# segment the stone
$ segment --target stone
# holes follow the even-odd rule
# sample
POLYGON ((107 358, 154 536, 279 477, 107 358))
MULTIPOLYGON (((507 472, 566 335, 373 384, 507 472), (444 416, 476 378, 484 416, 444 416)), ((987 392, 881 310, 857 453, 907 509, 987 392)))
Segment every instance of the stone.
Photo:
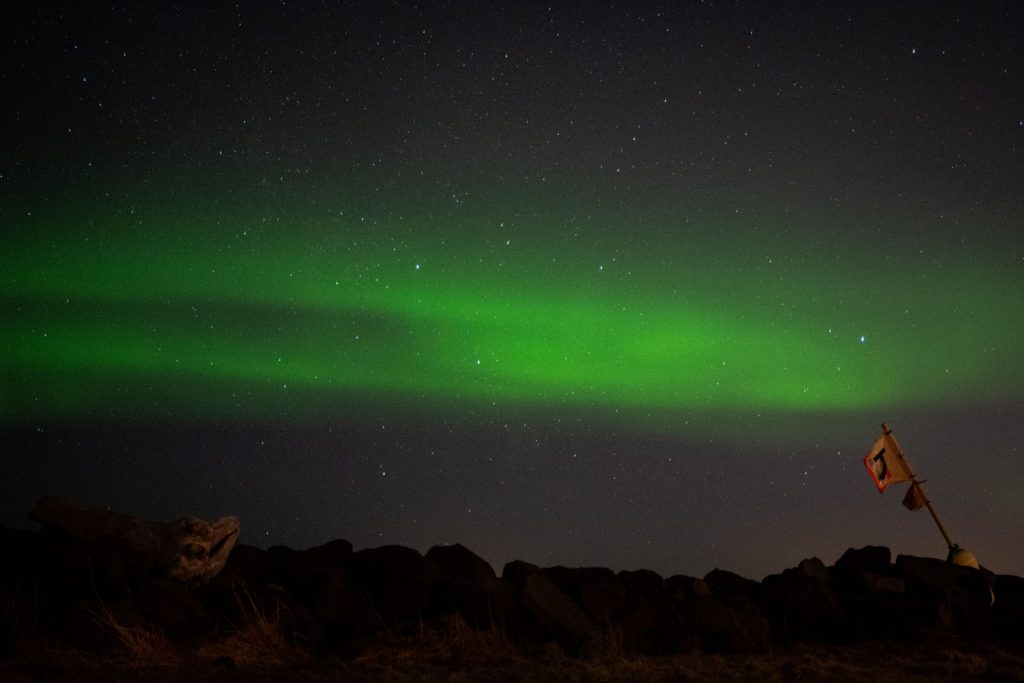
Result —
POLYGON ((435 594, 435 606, 441 614, 456 610, 471 625, 486 629, 497 623, 505 623, 509 606, 506 601, 502 583, 496 576, 492 567, 484 560, 460 544, 441 546, 434 546, 426 553, 426 558, 439 566, 441 578, 435 594))
POLYGON ((563 647, 575 651, 584 643, 598 634, 597 626, 578 604, 561 590, 535 565, 519 561, 514 561, 507 564, 503 571, 503 579, 511 585, 518 602, 547 635, 555 640, 563 647))
POLYGON ((495 579, 496 575, 493 569, 488 563, 461 544, 434 546, 429 549, 426 555, 426 559, 435 563, 443 574, 453 578, 462 579, 495 579))
POLYGON ((766 577, 762 584, 763 589, 759 604, 770 622, 775 643, 786 644, 793 641, 833 642, 839 638, 844 617, 839 598, 825 582, 808 576, 797 570, 786 570, 783 574, 766 577))
POLYGON ((688 599, 694 597, 709 597, 714 593, 703 579, 680 575, 675 575, 665 579, 663 583, 663 591, 666 598, 671 601, 678 601, 688 599))
POLYGON ((617 576, 626 593, 627 598, 633 598, 656 599, 663 591, 663 578, 653 571, 641 569, 620 571, 617 576))
POLYGON ((598 633, 598 627, 581 608, 552 582, 540 573, 526 575, 519 592, 519 599, 524 608, 564 647, 574 650, 598 633))
POLYGON ((859 549, 849 548, 844 553, 836 562, 835 567, 840 570, 857 572, 855 571, 866 570, 884 574, 890 565, 892 556, 889 548, 881 546, 865 546, 859 549))
POLYGON ((739 595, 730 595, 694 599, 681 604, 677 608, 675 616, 678 624, 678 651, 685 652, 695 648, 708 653, 739 654, 753 654, 767 652, 771 647, 771 628, 769 622, 751 601, 739 595))
POLYGON ((606 568, 591 567, 583 568, 552 567, 543 570, 543 574, 565 593, 575 600, 595 623, 602 625, 610 624, 614 615, 625 599, 626 593, 614 572, 606 568))
POLYGON ((256 585, 273 583, 277 580, 275 575, 273 559, 266 550, 244 544, 237 544, 230 554, 218 578, 238 581, 248 584, 256 585))
POLYGON ((906 586, 906 582, 904 578, 893 576, 886 576, 862 569, 859 574, 864 591, 868 593, 889 593, 901 595, 905 592, 906 586))
POLYGON ((336 540, 323 545, 300 551, 273 549, 274 573, 277 582, 284 586, 290 593, 324 625, 343 624, 354 616, 355 604, 348 587, 346 563, 352 554, 352 546, 348 541, 336 540))
POLYGON ((654 655, 667 653, 672 647, 666 645, 666 640, 671 638, 670 633, 672 624, 670 611, 667 603, 643 598, 629 598, 619 613, 616 626, 621 629, 624 650, 637 655, 654 655))
POLYGON ((796 569, 797 573, 804 577, 813 579, 826 584, 832 580, 832 576, 829 570, 820 559, 815 557, 802 560, 796 569))
POLYGON ((145 520, 101 508, 54 497, 42 497, 33 508, 29 517, 47 527, 59 529, 83 541, 102 541, 117 547, 120 554, 128 557, 128 564, 145 568, 151 564, 158 575, 192 586, 204 584, 222 570, 238 538, 240 524, 236 517, 223 517, 211 523, 195 518, 186 518, 167 523, 145 520))
POLYGON ((952 564, 942 559, 899 555, 896 561, 897 568, 906 580, 909 588, 919 591, 942 591, 973 570, 952 564))
POLYGON ((201 627, 205 617, 204 606, 196 596, 182 584, 168 579, 153 577, 143 582, 135 591, 133 601, 142 615, 169 635, 182 635, 201 627))
POLYGON ((716 568, 710 572, 704 577, 704 581, 715 595, 722 596, 742 596, 753 600, 759 595, 761 587, 759 583, 729 571, 716 568))
POLYGON ((1024 578, 1007 575, 996 575, 993 587, 995 598, 993 609, 993 615, 996 627, 1001 636, 1020 642, 1024 640, 1024 578))
POLYGON ((361 550, 352 554, 346 566, 354 589, 366 591, 372 599, 376 600, 412 589, 422 590, 440 577, 440 570, 436 564, 426 559, 417 550, 397 545, 388 545, 375 548, 361 550))

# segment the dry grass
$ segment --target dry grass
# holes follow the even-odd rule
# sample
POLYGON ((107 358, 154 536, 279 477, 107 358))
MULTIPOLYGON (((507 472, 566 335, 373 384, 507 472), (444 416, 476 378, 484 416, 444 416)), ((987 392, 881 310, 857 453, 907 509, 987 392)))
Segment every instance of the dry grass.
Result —
POLYGON ((137 626, 129 626, 121 623, 110 607, 105 603, 100 602, 97 607, 89 609, 99 627, 114 636, 115 648, 103 658, 112 664, 127 667, 168 667, 180 665, 183 661, 182 653, 178 647, 168 639, 162 631, 149 625, 137 626))
MULTIPOLYGON (((101 656, 59 649, 40 642, 30 658, 21 649, 17 660, 0 658, 0 681, 68 680, 157 681, 237 680, 380 681, 395 683, 431 681, 498 683, 551 681, 722 682, 846 681, 852 683, 907 683, 958 680, 1024 683, 1024 648, 1004 648, 989 643, 926 639, 920 642, 867 642, 854 646, 797 645, 760 655, 744 656, 707 655, 699 652, 665 657, 633 657, 624 653, 621 633, 610 627, 583 648, 579 657, 568 657, 554 645, 538 656, 525 657, 500 627, 484 631, 472 628, 457 614, 423 626, 415 636, 384 635, 352 662, 333 659, 314 661, 309 651, 297 646, 295 634, 287 631, 290 616, 279 607, 270 612, 246 592, 236 596, 240 618, 229 630, 184 643, 170 642, 159 630, 143 625, 133 626, 109 608, 100 606, 93 614, 98 627, 113 637, 114 650, 101 656)), ((9 605, 3 608, 10 624, 9 605)))
POLYGON ((376 646, 369 648, 355 659, 356 666, 375 667, 412 662, 434 665, 450 666, 468 663, 478 664, 517 659, 514 646, 501 628, 495 626, 486 631, 473 628, 459 615, 455 613, 430 624, 421 624, 420 633, 416 636, 407 637, 385 636, 376 646))
POLYGON ((49 675, 27 675, 7 677, 0 659, 0 678, 7 680, 96 680, 119 681, 146 679, 152 681, 242 680, 267 681, 381 681, 387 683, 407 683, 415 681, 443 681, 455 683, 528 683, 552 681, 609 683, 618 681, 642 683, 694 682, 743 683, 805 681, 837 681, 855 683, 928 683, 953 680, 1024 683, 1024 652, 968 647, 946 650, 876 642, 850 647, 806 646, 754 656, 707 655, 697 652, 684 655, 603 660, 565 657, 554 647, 540 657, 526 658, 504 650, 490 651, 480 634, 462 633, 459 626, 446 633, 425 633, 426 642, 416 644, 417 637, 407 640, 407 649, 397 640, 379 646, 353 662, 329 660, 301 664, 264 660, 261 666, 230 671, 207 662, 165 668, 104 664, 88 660, 66 660, 63 668, 49 671, 49 675), (482 643, 481 649, 473 650, 474 643, 482 643))
POLYGON ((197 644, 194 651, 197 656, 208 661, 229 661, 239 668, 261 668, 299 664, 311 661, 310 653, 297 645, 295 634, 287 632, 286 624, 290 621, 283 612, 285 608, 278 603, 271 613, 261 607, 248 591, 242 590, 234 593, 240 617, 232 630, 222 635, 204 639, 197 644))

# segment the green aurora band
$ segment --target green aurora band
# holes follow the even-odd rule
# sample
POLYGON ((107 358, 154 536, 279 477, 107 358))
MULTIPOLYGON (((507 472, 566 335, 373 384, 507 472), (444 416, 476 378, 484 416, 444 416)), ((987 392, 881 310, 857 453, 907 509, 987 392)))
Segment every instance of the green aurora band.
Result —
POLYGON ((1014 359, 1024 340, 1024 290, 1019 256, 980 243, 915 246, 883 236, 869 244, 825 229, 724 215, 694 223, 665 215, 624 238, 619 214, 579 217, 564 211, 513 212, 471 205, 447 212, 414 205, 369 218, 363 212, 310 206, 276 210, 237 201, 238 206, 196 209, 137 208, 133 213, 68 208, 26 216, 2 238, 2 419, 7 423, 131 416, 142 418, 311 419, 374 406, 458 421, 515 415, 608 415, 628 424, 651 422, 670 430, 693 413, 815 413, 989 402, 1019 396, 1023 366, 1014 359))

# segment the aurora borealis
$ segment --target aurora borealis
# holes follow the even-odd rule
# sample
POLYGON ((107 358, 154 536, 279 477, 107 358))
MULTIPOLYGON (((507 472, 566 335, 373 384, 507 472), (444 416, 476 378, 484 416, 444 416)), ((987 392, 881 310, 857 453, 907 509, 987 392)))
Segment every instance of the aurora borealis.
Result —
POLYGON ((545 564, 597 564, 699 574, 717 565, 761 575, 816 553, 829 563, 849 545, 888 544, 900 552, 937 554, 934 529, 876 495, 859 462, 883 419, 891 422, 919 471, 935 478, 932 496, 985 565, 1020 570, 1009 529, 1024 511, 1019 419, 1024 381, 1024 240, 1021 229, 1023 117, 1022 60, 990 18, 936 14, 898 41, 871 33, 876 11, 770 15, 744 8, 649 6, 579 12, 521 5, 478 35, 483 11, 355 4, 314 9, 163 10, 146 19, 126 9, 66 18, 28 11, 12 54, 27 66, 8 82, 25 94, 4 142, 10 153, 3 198, 0 419, 12 452, 8 479, 20 489, 4 507, 5 521, 18 523, 34 497, 50 492, 151 516, 240 514, 246 542, 309 545, 340 535, 359 545, 463 542, 497 565, 514 557, 545 564), (877 529, 857 525, 870 514, 886 519, 877 529), (972 476, 963 475, 964 448, 971 448, 972 476), (776 41, 783 28, 805 42, 776 41))
MULTIPOLYGON (((266 226, 243 208, 227 207, 218 227, 206 228, 201 210, 181 218, 165 208, 138 220, 141 228, 103 227, 102 216, 57 217, 57 226, 80 221, 98 226, 89 238, 44 229, 10 240, 2 265, 10 280, 8 295, 20 302, 4 332, 12 376, 34 397, 14 401, 6 411, 28 417, 110 411, 153 417, 178 414, 264 416, 286 408, 294 418, 319 415, 333 403, 368 399, 452 406, 455 414, 500 405, 512 413, 562 406, 662 413, 671 432, 670 414, 697 410, 822 411, 890 406, 927 407, 957 400, 998 400, 1014 393, 1022 377, 1006 370, 1024 327, 1024 301, 1006 293, 1020 291, 1019 266, 1005 255, 953 244, 936 256, 873 245, 833 244, 815 235, 780 238, 770 235, 737 248, 727 236, 752 229, 740 219, 716 218, 707 226, 664 225, 662 235, 682 235, 674 249, 659 248, 668 238, 637 245, 623 237, 580 238, 589 227, 573 220, 570 236, 546 228, 565 218, 540 215, 475 232, 503 215, 482 209, 449 219, 441 234, 456 234, 453 245, 418 220, 416 207, 365 230, 359 217, 289 214, 286 226, 266 226), (936 263, 943 267, 941 284, 956 294, 938 302, 927 274, 936 263), (100 399, 94 390, 111 373, 129 384, 100 399), (150 407, 137 404, 131 387, 161 385, 150 407), (190 383, 209 384, 214 392, 197 397, 190 383)), ((587 222, 614 226, 615 218, 587 222)))

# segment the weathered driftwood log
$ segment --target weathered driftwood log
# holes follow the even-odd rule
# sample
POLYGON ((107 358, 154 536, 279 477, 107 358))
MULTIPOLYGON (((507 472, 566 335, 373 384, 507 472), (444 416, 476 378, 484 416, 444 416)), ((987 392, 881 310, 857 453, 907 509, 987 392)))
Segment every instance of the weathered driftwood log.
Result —
POLYGON ((237 542, 240 526, 239 520, 232 516, 222 517, 211 524, 196 518, 186 518, 168 523, 146 520, 101 508, 48 496, 37 502, 30 514, 30 518, 46 526, 60 529, 82 540, 93 541, 103 540, 111 542, 136 557, 146 557, 153 566, 153 573, 192 586, 205 584, 222 570, 231 551, 237 542))

